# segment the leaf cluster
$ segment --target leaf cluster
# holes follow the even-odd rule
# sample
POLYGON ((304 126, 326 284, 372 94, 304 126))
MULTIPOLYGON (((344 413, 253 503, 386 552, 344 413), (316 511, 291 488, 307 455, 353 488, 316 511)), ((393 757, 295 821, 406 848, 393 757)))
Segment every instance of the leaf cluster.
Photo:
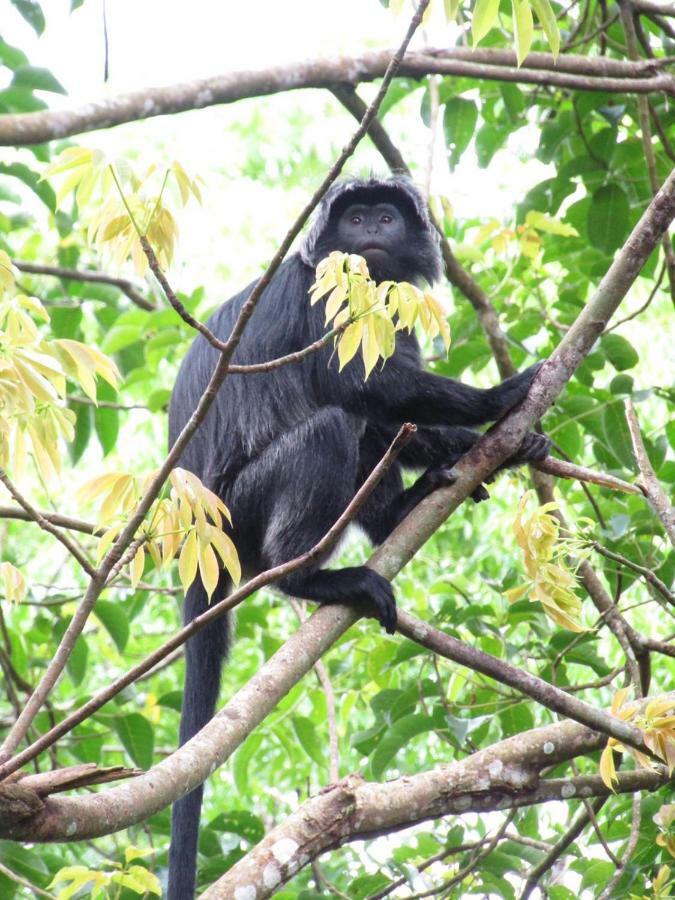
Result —
POLYGON ((439 303, 431 294, 407 282, 384 281, 378 284, 370 278, 366 261, 361 256, 334 251, 317 265, 315 281, 310 290, 310 300, 312 304, 327 296, 325 311, 326 324, 332 321, 334 328, 345 328, 336 338, 340 370, 361 350, 366 380, 380 358, 384 363, 394 352, 396 331, 403 330, 411 333, 417 321, 430 338, 440 336, 447 350, 450 344, 450 333, 448 323, 439 303))

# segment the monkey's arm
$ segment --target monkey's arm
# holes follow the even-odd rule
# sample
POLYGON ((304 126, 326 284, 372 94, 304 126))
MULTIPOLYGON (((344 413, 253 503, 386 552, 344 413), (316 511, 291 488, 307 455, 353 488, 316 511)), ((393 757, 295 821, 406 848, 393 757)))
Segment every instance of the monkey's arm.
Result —
POLYGON ((344 398, 370 420, 397 422, 408 420, 420 425, 436 426, 445 425, 477 425, 496 420, 524 398, 539 367, 539 363, 489 389, 480 389, 416 368, 404 356, 396 353, 384 366, 344 398))

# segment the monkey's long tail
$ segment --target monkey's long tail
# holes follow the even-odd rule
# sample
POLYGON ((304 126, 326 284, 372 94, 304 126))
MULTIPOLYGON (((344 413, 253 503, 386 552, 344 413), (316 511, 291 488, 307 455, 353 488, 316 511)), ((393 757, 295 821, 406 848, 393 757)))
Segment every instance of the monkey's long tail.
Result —
MULTIPOLYGON (((191 638, 185 646, 185 681, 180 728, 180 746, 191 739, 213 716, 219 692, 222 665, 227 652, 229 640, 229 616, 218 619, 191 638)), ((199 823, 203 792, 203 785, 194 790, 173 804, 167 900, 193 900, 195 887, 199 823)), ((198 577, 186 594, 183 621, 188 622, 208 608, 208 597, 198 577)), ((230 583, 222 577, 216 597, 224 597, 230 590, 230 583)))

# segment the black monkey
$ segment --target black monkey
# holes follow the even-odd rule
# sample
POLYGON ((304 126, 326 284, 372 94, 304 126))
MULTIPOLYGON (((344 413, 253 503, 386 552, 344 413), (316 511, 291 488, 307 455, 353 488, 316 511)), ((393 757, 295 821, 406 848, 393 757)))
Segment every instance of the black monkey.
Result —
MULTIPOLYGON (((489 389, 479 389, 424 371, 416 338, 399 331, 394 354, 364 382, 362 363, 356 358, 339 373, 331 346, 289 365, 265 373, 229 376, 180 462, 220 496, 233 512, 235 542, 245 574, 252 575, 307 551, 331 526, 388 446, 403 421, 415 421, 419 431, 360 512, 358 522, 374 542, 380 544, 413 507, 438 486, 452 482, 452 465, 475 443, 480 433, 467 427, 494 421, 524 397, 538 367, 533 367, 489 389), (411 488, 403 489, 401 467, 426 470, 411 488)), ((374 279, 433 283, 440 275, 439 241, 422 197, 410 180, 399 178, 352 180, 336 184, 324 197, 301 249, 282 264, 258 303, 233 360, 241 364, 262 362, 303 348, 325 334, 323 302, 311 307, 308 294, 318 262, 333 249, 364 255, 374 279)), ((347 602, 376 617, 390 633, 396 628, 396 607, 390 583, 366 566, 329 570, 316 565, 283 578, 277 585, 286 594, 319 602, 347 602)), ((181 744, 190 739, 214 714, 229 626, 222 618, 189 640, 186 646, 186 676, 180 732, 181 744)), ((200 787, 174 804, 168 900, 188 900, 193 897, 201 791, 200 787)), ((217 352, 199 335, 191 347, 180 370, 170 404, 170 440, 171 444, 197 405, 217 360, 217 352)), ((250 291, 251 285, 217 310, 208 325, 219 338, 225 339, 250 291)), ((512 464, 543 458, 550 446, 544 436, 527 436, 512 464)), ((209 606, 199 578, 186 593, 185 620, 189 621, 209 606)), ((230 589, 226 576, 222 576, 214 601, 230 589)))

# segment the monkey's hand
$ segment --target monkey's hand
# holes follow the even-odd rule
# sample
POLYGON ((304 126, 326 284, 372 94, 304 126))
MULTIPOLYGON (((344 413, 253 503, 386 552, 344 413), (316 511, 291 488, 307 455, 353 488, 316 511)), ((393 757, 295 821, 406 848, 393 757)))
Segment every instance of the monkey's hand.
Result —
MULTIPOLYGON (((527 434, 516 453, 500 466, 497 471, 522 465, 530 462, 535 463, 545 458, 548 454, 552 441, 543 434, 533 432, 527 434)), ((489 499, 489 494, 485 486, 481 485, 471 494, 471 498, 477 503, 489 499)), ((486 483, 491 483, 497 473, 493 473, 493 475, 486 479, 486 483)))
POLYGON ((548 455, 552 443, 550 439, 544 435, 534 432, 526 434, 526 435, 516 453, 507 461, 506 466, 513 466, 531 462, 537 462, 542 460, 548 455))
POLYGON ((544 362, 539 362, 521 372, 508 378, 500 384, 490 389, 491 400, 494 405, 494 419, 500 418, 514 406, 523 400, 527 394, 532 383, 544 362))

